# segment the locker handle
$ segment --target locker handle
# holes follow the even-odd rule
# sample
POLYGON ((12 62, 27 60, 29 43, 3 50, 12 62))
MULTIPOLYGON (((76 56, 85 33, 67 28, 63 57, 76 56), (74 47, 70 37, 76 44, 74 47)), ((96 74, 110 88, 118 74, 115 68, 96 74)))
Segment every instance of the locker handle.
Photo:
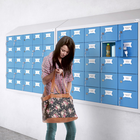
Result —
POLYGON ((25 39, 24 40, 25 42, 25 39))
POLYGON ((122 80, 119 82, 122 83, 122 80))
POLYGON ((104 64, 101 65, 104 66, 104 64))
POLYGON ((88 93, 85 94, 88 95, 88 93))
POLYGON ((104 81, 104 79, 101 80, 104 81))
POLYGON ((73 91, 72 92, 73 94, 73 91))
POLYGON ((88 80, 88 78, 85 79, 88 80))
POLYGON ((121 49, 121 47, 118 48, 121 49))
POLYGON ((88 36, 88 34, 85 35, 88 36))

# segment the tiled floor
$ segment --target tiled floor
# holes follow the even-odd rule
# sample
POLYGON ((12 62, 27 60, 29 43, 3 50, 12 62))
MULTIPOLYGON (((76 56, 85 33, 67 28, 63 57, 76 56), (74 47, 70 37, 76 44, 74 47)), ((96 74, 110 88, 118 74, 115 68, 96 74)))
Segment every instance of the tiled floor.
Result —
POLYGON ((37 140, 32 138, 31 138, 21 134, 15 132, 4 128, 2 127, 0 127, 0 140, 37 140))

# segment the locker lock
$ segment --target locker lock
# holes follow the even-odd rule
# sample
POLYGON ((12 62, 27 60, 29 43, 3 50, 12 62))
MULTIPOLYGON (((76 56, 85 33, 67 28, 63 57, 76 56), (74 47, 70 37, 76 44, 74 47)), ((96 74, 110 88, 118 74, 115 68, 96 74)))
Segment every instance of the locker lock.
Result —
POLYGON ((73 94, 73 91, 72 92, 73 94))
POLYGON ((101 95, 101 97, 104 97, 104 95, 101 95))
POLYGON ((25 39, 24 40, 25 42, 25 39))
POLYGON ((120 97, 120 100, 122 100, 122 97, 120 97))
POLYGON ((25 53, 25 50, 24 51, 25 53))
POLYGON ((44 39, 45 41, 45 38, 44 39))
POLYGON ((121 49, 121 47, 118 48, 121 49))
POLYGON ((122 32, 123 31, 118 32, 121 34, 122 32))
POLYGON ((88 36, 88 34, 85 35, 88 36))
POLYGON ((100 33, 103 35, 104 35, 104 33, 100 33))
POLYGON ((101 80, 104 81, 104 79, 101 80))
POLYGON ((35 88, 35 86, 32 87, 35 88))
POLYGON ((35 74, 32 75, 35 76, 35 74))
POLYGON ((60 36, 59 37, 60 39, 60 36))
POLYGON ((88 49, 85 50, 88 51, 88 49))
POLYGON ((85 79, 88 80, 88 78, 85 79))
POLYGON ((15 53, 17 52, 16 50, 15 53))
POLYGON ((88 95, 88 93, 85 94, 88 95))
POLYGON ((17 85, 16 83, 15 85, 17 85))
POLYGON ((73 35, 72 36, 73 38, 73 35))
POLYGON ((24 74, 25 76, 25 73, 24 74))
POLYGON ((122 81, 119 82, 122 83, 122 81))
POLYGON ((16 61, 15 63, 17 63, 16 61))
POLYGON ((101 65, 104 66, 104 64, 101 65))
POLYGON ((35 39, 36 38, 32 39, 35 40, 35 39))
POLYGON ((88 65, 88 63, 85 64, 88 65))
POLYGON ((122 64, 119 65, 122 66, 122 64))

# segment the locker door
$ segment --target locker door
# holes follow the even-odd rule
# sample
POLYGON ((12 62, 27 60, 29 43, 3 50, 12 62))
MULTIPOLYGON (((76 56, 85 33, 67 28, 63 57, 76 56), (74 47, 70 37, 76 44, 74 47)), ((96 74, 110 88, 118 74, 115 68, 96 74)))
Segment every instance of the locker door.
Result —
POLYGON ((73 63, 73 70, 76 71, 84 71, 84 58, 82 57, 75 57, 73 63))
POLYGON ((16 88, 14 86, 14 79, 8 78, 7 79, 7 88, 12 89, 16 88))
POLYGON ((15 57, 23 57, 23 48, 24 50, 23 46, 19 47, 20 46, 16 47, 15 48, 15 57))
POLYGON ((14 57, 14 49, 16 48, 12 47, 7 47, 7 52, 6 53, 7 57, 14 57))
POLYGON ((137 74, 138 72, 138 58, 127 57, 125 58, 118 58, 118 72, 121 73, 131 73, 134 74, 132 73, 137 74))
POLYGON ((41 64, 42 66, 42 58, 33 58, 33 62, 32 62, 34 70, 35 69, 42 69, 41 64))
POLYGON ((43 33, 43 44, 54 44, 54 32, 45 32, 47 33, 43 33))
POLYGON ((23 80, 21 80, 15 79, 15 89, 18 90, 22 90, 23 82, 23 80))
POLYGON ((84 72, 79 72, 73 71, 74 81, 73 79, 72 84, 77 85, 79 85, 84 86, 85 84, 84 72))
POLYGON ((32 69, 24 69, 23 79, 25 80, 29 80, 32 81, 32 77, 33 73, 32 74, 32 69))
POLYGON ((14 58, 9 57, 11 58, 9 58, 8 56, 7 61, 7 67, 14 68, 15 64, 14 62, 14 58))
POLYGON ((32 58, 26 57, 25 56, 23 64, 23 68, 28 68, 32 69, 33 65, 32 64, 32 58))
POLYGON ((14 68, 7 68, 7 75, 6 73, 7 76, 5 77, 9 78, 13 78, 14 74, 14 68))
POLYGON ((27 80, 24 80, 23 84, 24 82, 22 89, 23 91, 32 92, 32 89, 33 85, 32 81, 27 80))
POLYGON ((53 51, 54 51, 54 45, 43 45, 42 56, 43 57, 47 56, 48 55, 53 51))
POLYGON ((88 101, 96 102, 100 102, 100 88, 89 87, 85 87, 85 100, 88 101))
POLYGON ((119 40, 123 40, 121 39, 125 40, 130 39, 138 39, 138 23, 130 23, 128 24, 122 24, 118 25, 119 30, 118 31, 118 36, 119 40))
POLYGON ((19 80, 23 79, 23 69, 21 69, 17 68, 16 70, 15 68, 14 77, 16 79, 21 79, 19 80))
POLYGON ((59 41, 63 36, 67 36, 71 37, 71 31, 69 30, 64 30, 62 31, 57 31, 57 41, 59 41))
POLYGON ((100 73, 92 72, 85 72, 85 81, 86 79, 85 85, 88 86, 96 87, 100 87, 100 73))
POLYGON ((107 89, 101 89, 101 103, 109 104, 116 105, 117 105, 117 90, 107 89))
POLYGON ((42 81, 41 77, 42 73, 42 70, 33 69, 33 81, 42 81))
POLYGON ((101 60, 101 71, 104 72, 108 72, 111 73, 109 72, 117 73, 117 58, 116 57, 112 58, 114 57, 102 57, 101 60))
POLYGON ((38 34, 33 34, 33 45, 42 45, 43 41, 42 37, 42 33, 36 33, 38 34))
POLYGON ((31 46, 33 41, 33 35, 31 34, 27 34, 25 35, 24 36, 24 46, 31 46))
POLYGON ((85 46, 86 56, 93 56, 100 57, 100 42, 91 42, 89 43, 85 43, 85 46))
POLYGON ((108 26, 102 26, 101 29, 101 40, 104 41, 113 41, 117 40, 117 25, 112 25, 108 26))
POLYGON ((36 57, 42 57, 42 45, 36 45, 38 46, 33 46, 33 51, 32 49, 33 55, 31 56, 36 57))
POLYGON ((130 91, 119 90, 118 103, 119 106, 121 106, 133 108, 138 108, 138 93, 133 91, 134 92, 130 91))
POLYGON ((41 93, 42 94, 43 93, 42 88, 43 84, 42 86, 42 82, 37 81, 33 81, 33 92, 37 93, 41 93))
POLYGON ((85 55, 84 43, 75 43, 75 56, 79 56, 84 57, 85 55))
POLYGON ((73 29, 75 30, 71 30, 71 37, 74 41, 75 43, 79 42, 77 43, 82 42, 84 42, 84 29, 73 29))
POLYGON ((23 46, 23 44, 24 36, 22 35, 17 35, 19 36, 15 36, 15 46, 23 46))
POLYGON ((84 88, 84 86, 73 85, 72 88, 71 93, 70 93, 73 98, 76 99, 81 100, 85 100, 85 96, 84 91, 85 93, 84 88))
POLYGON ((90 71, 93 72, 91 71, 100 72, 100 58, 88 57, 86 58, 85 59, 85 71, 90 71))
POLYGON ((12 36, 7 36, 6 39, 7 40, 6 43, 7 47, 11 46, 9 47, 11 47, 15 45, 14 42, 15 44, 14 40, 16 40, 14 38, 16 37, 12 36))
POLYGON ((100 29, 101 31, 100 27, 93 27, 91 28, 85 28, 85 42, 99 41, 100 41, 101 37, 99 36, 101 35, 100 31, 101 33, 100 29))
POLYGON ((121 90, 127 90, 138 91, 138 75, 130 74, 119 74, 118 79, 119 77, 118 82, 118 88, 121 90))
POLYGON ((15 68, 22 68, 23 66, 23 58, 18 58, 20 57, 16 58, 15 59, 15 68))
POLYGON ((101 73, 101 87, 104 88, 108 88, 117 89, 117 74, 109 73, 101 73))
POLYGON ((24 46, 24 55, 23 53, 24 57, 32 57, 33 56, 32 47, 33 46, 24 46))

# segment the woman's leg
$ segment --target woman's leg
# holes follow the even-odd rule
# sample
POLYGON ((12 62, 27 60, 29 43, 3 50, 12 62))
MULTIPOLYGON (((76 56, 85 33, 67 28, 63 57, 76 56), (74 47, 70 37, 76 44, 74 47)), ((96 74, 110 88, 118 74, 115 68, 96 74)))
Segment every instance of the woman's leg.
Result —
POLYGON ((67 130, 66 140, 75 140, 76 130, 75 122, 73 121, 65 123, 64 123, 67 130))
POLYGON ((46 140, 55 140, 55 137, 57 128, 57 124, 55 123, 47 123, 47 127, 46 140))

